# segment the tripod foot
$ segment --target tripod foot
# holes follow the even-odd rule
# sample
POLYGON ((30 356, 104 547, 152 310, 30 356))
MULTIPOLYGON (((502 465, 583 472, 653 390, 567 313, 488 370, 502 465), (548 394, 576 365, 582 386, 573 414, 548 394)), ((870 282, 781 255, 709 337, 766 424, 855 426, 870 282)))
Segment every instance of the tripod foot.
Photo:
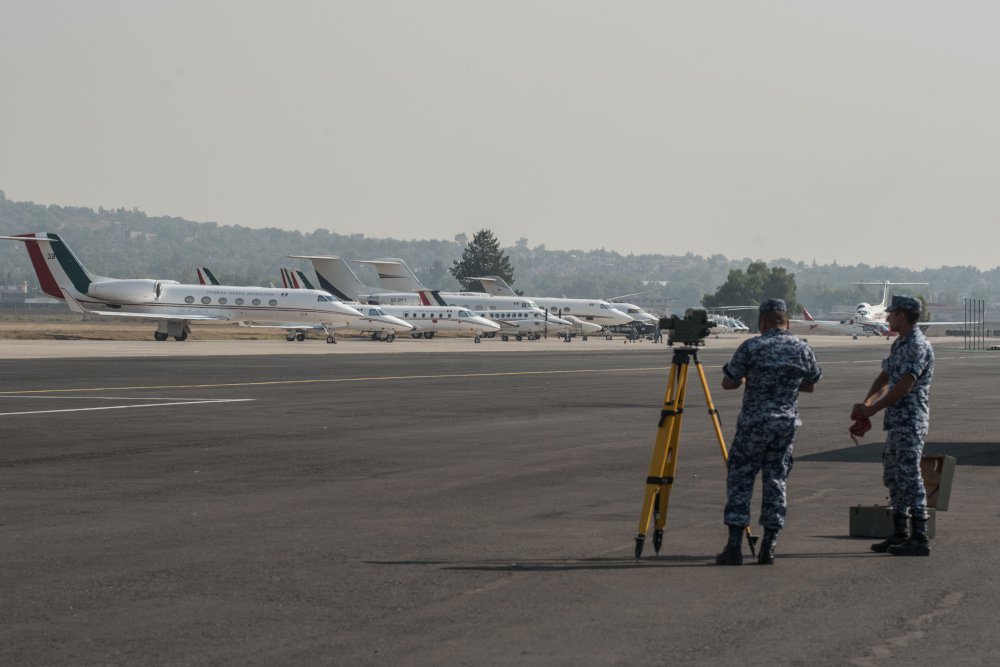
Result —
POLYGON ((653 544, 655 552, 658 556, 662 545, 663 533, 663 529, 655 529, 653 536, 653 544))
POLYGON ((639 561, 643 548, 645 539, 644 535, 638 535, 635 539, 635 559, 639 561))

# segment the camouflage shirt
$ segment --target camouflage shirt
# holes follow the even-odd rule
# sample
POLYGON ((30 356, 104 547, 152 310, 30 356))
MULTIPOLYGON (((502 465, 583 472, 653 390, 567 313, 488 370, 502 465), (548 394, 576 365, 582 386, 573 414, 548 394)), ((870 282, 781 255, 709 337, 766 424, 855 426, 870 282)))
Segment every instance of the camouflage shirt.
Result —
POLYGON ((797 404, 801 384, 815 384, 821 379, 822 373, 811 348, 803 341, 783 329, 771 329, 761 335, 747 340, 738 347, 732 358, 723 368, 723 373, 734 382, 746 377, 742 408, 737 425, 749 424, 778 419, 787 419, 793 422, 798 417, 797 404))
POLYGON ((914 327, 910 333, 894 341, 891 347, 890 355, 882 362, 882 369, 889 377, 889 390, 906 375, 912 375, 916 380, 911 390, 899 401, 885 410, 883 428, 887 431, 906 431, 926 436, 929 425, 929 390, 933 373, 934 353, 931 345, 919 328, 914 327))

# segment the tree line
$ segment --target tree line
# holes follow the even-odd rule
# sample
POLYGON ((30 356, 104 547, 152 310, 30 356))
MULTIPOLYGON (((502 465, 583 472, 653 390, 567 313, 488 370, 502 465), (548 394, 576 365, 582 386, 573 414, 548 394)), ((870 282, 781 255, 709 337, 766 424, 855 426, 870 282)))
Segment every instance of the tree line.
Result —
MULTIPOLYGON (((887 266, 820 264, 784 259, 728 258, 720 254, 703 257, 692 253, 623 255, 610 250, 551 250, 521 238, 505 246, 488 230, 479 230, 470 238, 463 233, 450 240, 385 239, 320 229, 307 233, 269 228, 261 229, 148 215, 138 210, 54 206, 8 200, 0 191, 0 235, 52 231, 64 237, 90 271, 110 277, 155 277, 193 283, 197 267, 210 267, 220 279, 231 284, 280 285, 279 269, 288 266, 312 271, 305 262, 288 259, 287 255, 332 254, 350 260, 383 257, 402 257, 427 287, 453 291, 466 287, 457 278, 467 277, 464 255, 471 246, 475 254, 483 250, 499 261, 488 273, 500 275, 525 295, 608 298, 630 294, 629 301, 670 303, 676 309, 700 305, 745 305, 725 302, 780 295, 792 304, 800 303, 819 314, 861 302, 881 299, 881 289, 850 284, 857 281, 927 282, 928 286, 918 288, 933 306, 943 304, 961 307, 963 297, 986 299, 988 309, 995 305, 994 294, 1000 293, 1000 269, 985 271, 966 266, 916 270, 887 266)), ((0 283, 38 285, 28 257, 20 243, 0 243, 0 283)), ((377 275, 367 265, 353 265, 364 283, 377 286, 377 275)))

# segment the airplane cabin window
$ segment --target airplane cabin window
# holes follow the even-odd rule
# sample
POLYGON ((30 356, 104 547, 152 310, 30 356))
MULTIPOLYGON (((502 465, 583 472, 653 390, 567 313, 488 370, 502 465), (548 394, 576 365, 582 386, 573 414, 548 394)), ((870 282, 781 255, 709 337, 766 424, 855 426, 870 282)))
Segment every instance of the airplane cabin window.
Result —
POLYGON ((184 300, 185 300, 185 302, 189 304, 193 303, 195 299, 194 298, 193 296, 186 296, 184 300))
POLYGON ((252 301, 252 305, 257 306, 261 305, 261 303, 260 299, 253 299, 252 301))
POLYGON ((218 299, 218 303, 221 305, 223 305, 227 304, 227 298, 223 297, 222 297, 218 299))
POLYGON ((277 306, 278 304, 277 300, 273 299, 269 300, 269 305, 272 306, 277 306))
POLYGON ((235 304, 238 305, 243 305, 244 303, 244 299, 242 298, 238 298, 235 300, 235 304))
POLYGON ((211 298, 206 296, 207 297, 202 297, 201 302, 204 304, 210 304, 211 302, 211 298))

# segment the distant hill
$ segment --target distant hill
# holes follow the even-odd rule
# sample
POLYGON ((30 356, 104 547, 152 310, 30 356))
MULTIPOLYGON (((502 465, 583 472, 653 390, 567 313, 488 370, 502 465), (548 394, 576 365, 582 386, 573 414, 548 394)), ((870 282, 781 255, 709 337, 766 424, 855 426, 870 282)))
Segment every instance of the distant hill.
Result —
MULTIPOLYGON (((326 228, 307 233, 270 228, 260 229, 167 217, 150 217, 138 210, 73 207, 10 201, 0 190, 0 235, 34 232, 55 232, 66 238, 90 271, 114 277, 156 277, 194 283, 198 266, 210 267, 221 281, 232 284, 280 284, 279 268, 290 265, 309 268, 298 260, 286 259, 293 254, 334 254, 350 260, 383 257, 402 257, 428 287, 450 290, 460 287, 446 270, 460 257, 465 244, 454 240, 401 240, 338 234, 326 228)), ((963 297, 984 298, 991 309, 1000 293, 1000 269, 983 272, 973 267, 945 267, 920 271, 862 264, 851 266, 807 264, 786 259, 762 258, 729 259, 722 255, 711 256, 654 254, 626 255, 604 250, 548 250, 542 245, 531 248, 525 238, 504 249, 514 265, 514 287, 528 295, 607 298, 630 294, 629 301, 661 305, 670 302, 676 309, 699 304, 704 293, 714 293, 732 269, 745 269, 752 259, 763 259, 795 274, 799 300, 820 314, 882 297, 879 288, 850 285, 855 281, 889 280, 930 283, 906 290, 927 295, 932 303, 961 306, 963 297)), ((9 285, 27 281, 33 288, 37 282, 24 249, 17 243, 0 242, 0 283, 9 285)), ((377 284, 373 270, 361 265, 355 270, 367 284, 377 284)), ((469 228, 468 236, 479 230, 469 228)))

